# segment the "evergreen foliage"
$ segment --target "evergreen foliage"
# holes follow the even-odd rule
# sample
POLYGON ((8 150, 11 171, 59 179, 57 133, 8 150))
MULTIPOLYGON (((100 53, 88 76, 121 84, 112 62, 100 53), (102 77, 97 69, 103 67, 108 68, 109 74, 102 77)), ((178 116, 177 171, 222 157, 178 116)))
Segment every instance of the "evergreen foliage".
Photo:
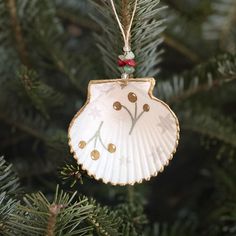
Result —
MULTIPOLYGON (((88 81, 92 79, 116 78, 121 75, 116 65, 118 55, 122 53, 122 39, 108 0, 0 0, 0 155, 7 156, 7 161, 0 157, 0 235, 63 235, 186 236, 196 235, 219 236, 236 235, 236 179, 235 170, 236 128, 235 124, 236 88, 235 84, 236 74, 236 5, 234 0, 164 0, 160 2, 155 0, 138 0, 137 12, 132 30, 132 48, 136 55, 137 64, 136 77, 158 77, 155 95, 169 103, 179 117, 182 132, 180 146, 172 163, 163 174, 147 183, 132 187, 112 187, 93 181, 75 162, 69 152, 67 142, 67 127, 72 117, 85 101, 88 81)), ((125 28, 132 12, 133 1, 119 0, 115 2, 125 28)))
POLYGON ((3 157, 0 157, 0 235, 5 235, 9 232, 8 225, 7 227, 10 217, 10 216, 14 211, 15 210, 17 201, 15 197, 16 194, 19 193, 19 180, 12 168, 12 165, 7 164, 3 157))

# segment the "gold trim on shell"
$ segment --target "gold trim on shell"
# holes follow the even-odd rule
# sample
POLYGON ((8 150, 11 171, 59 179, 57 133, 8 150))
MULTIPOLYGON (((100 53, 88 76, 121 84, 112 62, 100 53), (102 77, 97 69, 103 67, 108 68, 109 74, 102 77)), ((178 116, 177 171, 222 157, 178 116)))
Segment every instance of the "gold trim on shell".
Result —
POLYGON ((89 82, 87 91, 88 91, 87 99, 85 103, 79 111, 75 115, 70 123, 68 130, 68 135, 70 151, 77 162, 81 167, 82 169, 86 171, 89 176, 99 181, 101 180, 103 183, 107 184, 124 186, 129 185, 133 185, 136 183, 141 183, 144 181, 149 181, 151 178, 156 176, 164 170, 164 167, 168 165, 170 160, 172 160, 177 148, 179 141, 180 137, 179 132, 180 134, 180 127, 178 119, 176 115, 175 114, 166 103, 161 100, 157 98, 152 94, 155 84, 155 79, 153 78, 132 78, 128 79, 119 79, 97 80, 92 80, 89 82), (71 128, 76 118, 84 111, 85 107, 89 104, 91 97, 90 89, 91 85, 95 84, 112 83, 110 82, 114 82, 122 84, 126 84, 132 82, 150 82, 150 86, 148 92, 148 93, 151 99, 161 103, 163 105, 168 109, 174 118, 176 123, 177 130, 176 137, 176 141, 174 149, 171 154, 167 161, 159 171, 156 171, 147 178, 144 178, 139 181, 135 181, 130 183, 114 183, 110 181, 105 181, 101 178, 96 177, 96 173, 91 173, 90 171, 83 167, 83 164, 79 162, 79 158, 78 157, 74 151, 71 144, 70 131, 71 128))

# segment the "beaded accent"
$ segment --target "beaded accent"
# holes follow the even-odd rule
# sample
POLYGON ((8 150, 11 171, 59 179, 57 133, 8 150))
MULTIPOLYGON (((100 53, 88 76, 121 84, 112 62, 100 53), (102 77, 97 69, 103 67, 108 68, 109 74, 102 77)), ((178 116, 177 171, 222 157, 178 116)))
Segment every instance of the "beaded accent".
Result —
POLYGON ((118 65, 120 68, 122 74, 122 78, 129 78, 131 74, 132 74, 136 71, 135 70, 136 63, 134 59, 135 57, 134 53, 131 51, 126 51, 125 50, 124 55, 119 55, 118 60, 118 65))

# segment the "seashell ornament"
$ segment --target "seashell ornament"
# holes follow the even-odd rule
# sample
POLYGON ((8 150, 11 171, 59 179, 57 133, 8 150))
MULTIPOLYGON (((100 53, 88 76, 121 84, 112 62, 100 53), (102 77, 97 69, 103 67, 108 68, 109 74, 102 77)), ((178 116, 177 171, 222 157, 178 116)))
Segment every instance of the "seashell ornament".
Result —
POLYGON ((98 180, 115 185, 125 185, 129 184, 140 183, 144 180, 148 180, 162 171, 172 158, 178 145, 179 135, 180 130, 178 120, 176 116, 167 104, 153 96, 153 89, 155 85, 155 79, 151 78, 131 78, 136 66, 135 56, 130 47, 130 30, 137 5, 137 0, 135 2, 132 18, 127 32, 124 31, 118 17, 113 0, 110 0, 114 12, 122 33, 124 40, 124 55, 118 56, 118 64, 122 73, 122 79, 100 80, 93 80, 89 82, 87 100, 85 104, 76 114, 70 124, 68 133, 70 149, 78 163, 91 176, 98 180))
POLYGON ((96 179, 101 179, 103 182, 121 185, 139 183, 145 180, 149 180, 151 176, 156 176, 159 172, 163 171, 164 166, 167 165, 175 152, 178 144, 179 134, 179 125, 178 120, 175 115, 168 106, 162 101, 154 97, 152 93, 155 82, 154 78, 143 78, 139 79, 131 79, 97 80, 89 82, 87 102, 75 116, 72 121, 69 128, 69 144, 76 160, 88 173, 96 179))

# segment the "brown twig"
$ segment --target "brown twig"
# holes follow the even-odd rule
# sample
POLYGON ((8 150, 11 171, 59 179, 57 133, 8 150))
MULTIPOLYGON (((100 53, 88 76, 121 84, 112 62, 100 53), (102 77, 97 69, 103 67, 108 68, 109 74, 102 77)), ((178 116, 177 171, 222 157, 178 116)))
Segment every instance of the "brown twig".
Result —
POLYGON ((26 45, 23 37, 21 28, 19 20, 17 15, 17 11, 16 4, 15 0, 5 0, 11 19, 11 23, 12 29, 14 33, 16 44, 16 48, 22 63, 28 67, 30 67, 30 64, 28 58, 26 47, 26 45))
POLYGON ((55 232, 56 221, 57 217, 60 212, 61 209, 65 207, 64 206, 60 204, 61 205, 53 204, 51 206, 50 204, 49 211, 50 215, 48 221, 47 229, 46 234, 46 236, 55 236, 54 230, 55 232))
POLYGON ((124 31, 127 32, 129 25, 131 19, 130 8, 129 0, 122 0, 121 7, 121 18, 122 24, 124 28, 124 31))

